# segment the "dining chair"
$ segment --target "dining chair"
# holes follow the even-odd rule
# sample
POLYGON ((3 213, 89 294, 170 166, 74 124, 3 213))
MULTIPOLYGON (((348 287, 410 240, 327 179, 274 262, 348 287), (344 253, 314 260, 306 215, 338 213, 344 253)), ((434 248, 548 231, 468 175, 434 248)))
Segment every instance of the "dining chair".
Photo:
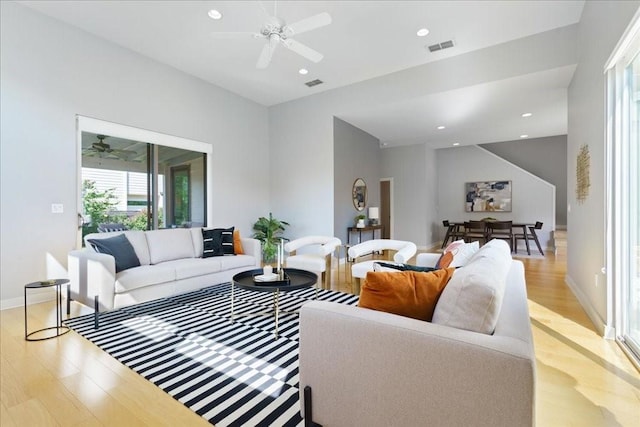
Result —
POLYGON ((474 240, 478 240, 482 244, 486 243, 487 239, 487 226, 485 221, 464 221, 464 232, 463 236, 464 240, 468 243, 474 240))
POLYGON ((447 244, 449 240, 454 241, 459 240, 464 238, 464 231, 460 229, 460 224, 456 223, 451 223, 447 220, 443 220, 443 226, 447 229, 441 248, 444 249, 447 244))
POLYGON ((533 240, 535 242, 540 254, 544 256, 544 253, 539 241, 536 231, 542 229, 543 222, 537 221, 532 227, 531 225, 523 227, 523 233, 514 233, 514 250, 517 254, 517 246, 518 240, 524 240, 527 248, 527 252, 530 256, 530 251, 529 240, 533 240))
POLYGON ((514 237, 512 225, 512 221, 486 221, 487 231, 487 240, 498 239, 506 240, 510 247, 512 252, 514 247, 514 237))

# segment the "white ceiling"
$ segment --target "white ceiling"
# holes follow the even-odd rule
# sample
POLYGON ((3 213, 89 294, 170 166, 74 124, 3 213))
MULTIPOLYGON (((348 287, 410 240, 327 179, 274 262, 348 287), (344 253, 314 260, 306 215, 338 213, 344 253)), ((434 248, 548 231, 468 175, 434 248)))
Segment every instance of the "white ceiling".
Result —
MULTIPOLYGON (((333 21, 330 25, 292 37, 325 55, 317 65, 282 47, 277 48, 269 68, 262 70, 256 69, 255 64, 265 40, 250 38, 220 38, 210 36, 213 32, 258 31, 274 8, 274 1, 26 1, 21 3, 129 49, 224 88, 266 106, 270 106, 333 89, 572 24, 579 22, 585 1, 277 1, 277 15, 289 23, 323 12, 329 12, 333 21), (452 39, 456 47, 431 54, 425 46, 452 39), (206 15, 213 7, 223 13, 223 19, 215 22, 206 15), (309 88, 303 82, 320 78, 325 84, 309 88), (415 32, 423 26, 430 30, 429 36, 419 38, 415 32), (304 66, 310 73, 304 77, 296 71, 304 66)), ((453 142, 464 144, 513 140, 523 133, 536 137, 564 134, 567 130, 566 91, 575 67, 564 68, 443 92, 365 111, 354 112, 340 117, 391 145, 427 142, 433 147, 448 146, 453 142), (424 117, 441 117, 447 129, 439 131, 424 117), (527 120, 524 128, 519 112, 534 111, 534 116, 527 120), (461 111, 459 106, 470 102, 479 106, 473 110, 461 111)))

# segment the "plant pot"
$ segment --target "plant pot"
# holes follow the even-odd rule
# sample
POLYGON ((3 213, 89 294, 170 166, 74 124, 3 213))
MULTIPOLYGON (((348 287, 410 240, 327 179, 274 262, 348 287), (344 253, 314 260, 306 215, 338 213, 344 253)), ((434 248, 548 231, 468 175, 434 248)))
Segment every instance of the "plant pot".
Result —
POLYGON ((357 228, 364 228, 365 226, 364 219, 359 219, 356 225, 357 228))

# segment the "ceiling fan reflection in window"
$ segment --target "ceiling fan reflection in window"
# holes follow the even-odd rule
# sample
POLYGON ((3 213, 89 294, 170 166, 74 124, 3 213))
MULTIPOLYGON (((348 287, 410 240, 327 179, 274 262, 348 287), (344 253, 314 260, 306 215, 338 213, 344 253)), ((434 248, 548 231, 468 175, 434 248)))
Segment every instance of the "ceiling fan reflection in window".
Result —
POLYGON ((92 157, 109 158, 121 160, 126 160, 130 161, 132 157, 136 155, 137 151, 130 150, 116 149, 111 147, 110 144, 103 142, 109 136, 97 134, 98 141, 91 144, 90 146, 83 149, 83 155, 92 157))
POLYGON ((281 45, 294 52, 315 63, 319 62, 324 58, 322 54, 290 37, 319 28, 328 25, 332 22, 331 16, 325 12, 306 18, 291 24, 287 24, 282 18, 277 17, 277 0, 274 4, 274 11, 273 16, 267 13, 263 6, 263 10, 267 16, 267 19, 258 33, 252 32, 215 32, 211 35, 216 38, 243 37, 251 37, 264 39, 266 43, 262 49, 255 66, 259 69, 266 69, 270 63, 277 45, 281 45))

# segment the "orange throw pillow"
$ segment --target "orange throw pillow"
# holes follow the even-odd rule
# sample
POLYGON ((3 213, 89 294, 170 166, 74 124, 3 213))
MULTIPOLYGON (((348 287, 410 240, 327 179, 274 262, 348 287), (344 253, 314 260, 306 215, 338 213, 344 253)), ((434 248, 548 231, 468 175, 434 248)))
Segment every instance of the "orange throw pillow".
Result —
POLYGON ((233 235, 234 254, 239 255, 244 254, 244 252, 241 240, 240 233, 238 229, 235 229, 233 235))
POLYGON ((449 267, 449 266, 452 262, 454 258, 454 254, 451 252, 445 252, 439 259, 436 265, 436 269, 445 269, 449 267))
POLYGON ((368 272, 360 294, 359 307, 382 311, 431 322, 436 304, 443 290, 453 274, 455 267, 428 272, 403 271, 399 272, 368 272))

